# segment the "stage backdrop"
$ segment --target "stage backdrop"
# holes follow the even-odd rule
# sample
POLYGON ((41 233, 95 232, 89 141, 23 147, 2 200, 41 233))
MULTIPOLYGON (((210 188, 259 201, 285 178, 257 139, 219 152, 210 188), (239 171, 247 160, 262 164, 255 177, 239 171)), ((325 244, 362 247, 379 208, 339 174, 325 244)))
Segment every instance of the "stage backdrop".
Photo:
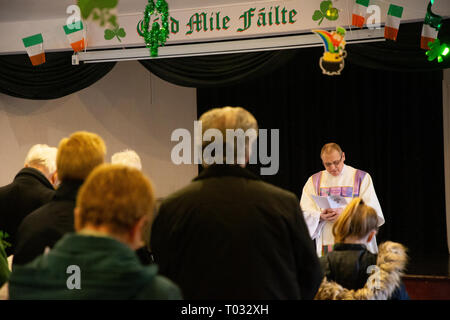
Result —
MULTIPOLYGON (((309 176, 323 168, 319 155, 322 145, 328 142, 337 142, 345 151, 347 164, 367 171, 371 174, 386 221, 378 237, 378 241, 389 240, 401 242, 409 248, 411 255, 430 254, 448 254, 446 237, 442 99, 442 71, 414 72, 383 71, 361 67, 348 62, 341 76, 332 77, 323 75, 317 61, 323 52, 322 48, 297 50, 296 56, 287 64, 275 71, 253 80, 225 87, 197 89, 198 115, 213 107, 229 106, 243 106, 253 113, 259 122, 260 128, 280 130, 280 165, 278 173, 273 176, 261 176, 264 180, 292 191, 300 197, 303 187, 309 176)), ((258 165, 250 167, 259 174, 258 165)))

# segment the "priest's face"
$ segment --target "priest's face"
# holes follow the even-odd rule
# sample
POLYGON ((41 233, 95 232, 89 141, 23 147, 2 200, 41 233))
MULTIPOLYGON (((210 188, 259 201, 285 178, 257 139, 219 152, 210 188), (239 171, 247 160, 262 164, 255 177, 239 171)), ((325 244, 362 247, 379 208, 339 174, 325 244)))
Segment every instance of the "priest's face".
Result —
POLYGON ((323 164, 328 173, 329 173, 334 176, 338 176, 341 173, 344 166, 345 157, 345 153, 340 154, 337 150, 331 150, 333 151, 327 153, 323 153, 321 157, 322 159, 323 164))

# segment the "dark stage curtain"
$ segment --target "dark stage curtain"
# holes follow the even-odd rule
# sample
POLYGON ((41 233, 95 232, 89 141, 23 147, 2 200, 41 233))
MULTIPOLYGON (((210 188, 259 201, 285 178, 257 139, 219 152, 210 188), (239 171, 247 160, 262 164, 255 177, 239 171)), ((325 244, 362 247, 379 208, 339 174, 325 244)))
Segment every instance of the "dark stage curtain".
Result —
POLYGON ((33 67, 27 54, 0 56, 0 92, 13 96, 21 98, 40 100, 45 99, 53 99, 62 97, 88 87, 103 77, 114 67, 115 63, 82 64, 78 65, 72 65, 71 60, 72 52, 59 52, 55 53, 46 53, 46 63, 33 67))
POLYGON ((140 60, 141 64, 154 74, 164 80, 181 86, 202 88, 220 86, 230 85, 249 80, 254 79, 274 70, 288 62, 294 56, 292 51, 286 50, 284 51, 268 51, 240 54, 228 54, 169 59, 140 60))
MULTIPOLYGON (((296 56, 290 62, 277 70, 262 77, 237 85, 197 90, 198 115, 213 107, 229 106, 243 106, 253 113, 259 122, 260 128, 280 130, 280 165, 278 173, 273 176, 261 176, 264 180, 292 191, 300 197, 303 187, 309 176, 323 168, 319 155, 323 144, 334 141, 340 144, 346 154, 346 163, 354 167, 368 171, 371 175, 386 221, 378 236, 378 241, 391 240, 401 242, 409 248, 411 254, 447 254, 445 213, 442 96, 442 71, 412 72, 401 72, 365 68, 348 61, 342 75, 333 77, 323 75, 318 63, 323 52, 322 48, 295 50, 296 56)), ((250 169, 259 174, 259 165, 251 165, 250 169)))

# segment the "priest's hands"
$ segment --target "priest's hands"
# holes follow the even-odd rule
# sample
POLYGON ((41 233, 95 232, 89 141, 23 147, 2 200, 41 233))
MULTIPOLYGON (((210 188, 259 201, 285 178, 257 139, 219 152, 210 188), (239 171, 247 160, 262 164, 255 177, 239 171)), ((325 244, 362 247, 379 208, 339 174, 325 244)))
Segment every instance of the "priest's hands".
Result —
POLYGON ((335 222, 344 209, 342 208, 337 208, 333 209, 322 209, 320 216, 320 220, 323 221, 335 222))

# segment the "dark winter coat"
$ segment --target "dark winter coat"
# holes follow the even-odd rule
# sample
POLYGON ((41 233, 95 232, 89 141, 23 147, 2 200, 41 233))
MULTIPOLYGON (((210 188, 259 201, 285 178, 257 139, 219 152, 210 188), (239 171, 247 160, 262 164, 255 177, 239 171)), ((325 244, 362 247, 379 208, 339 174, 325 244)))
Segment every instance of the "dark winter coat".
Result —
POLYGON ((334 250, 321 258, 321 264, 325 277, 315 299, 322 300, 408 300, 409 298, 401 278, 405 269, 407 260, 406 250, 401 244, 389 241, 380 245, 378 255, 370 253, 363 245, 338 243, 334 245, 334 250))
POLYGON ((214 165, 205 169, 191 184, 165 199, 153 224, 150 245, 161 273, 179 285, 186 299, 313 299, 322 279, 322 274, 317 256, 300 208, 298 199, 294 194, 264 182, 248 170, 238 166, 214 165))
POLYGON ((51 201, 33 212, 26 217, 21 224, 18 231, 17 246, 13 260, 13 266, 26 264, 44 252, 46 247, 52 248, 57 241, 65 234, 69 232, 74 232, 74 210, 78 191, 83 182, 80 180, 63 180, 51 201))
POLYGON ((0 187, 0 230, 8 233, 9 237, 5 240, 11 244, 11 247, 5 248, 8 256, 14 253, 17 241, 17 230, 20 224, 27 215, 47 203, 53 198, 55 191, 51 183, 39 170, 32 168, 24 168, 18 172, 11 184, 0 187))

